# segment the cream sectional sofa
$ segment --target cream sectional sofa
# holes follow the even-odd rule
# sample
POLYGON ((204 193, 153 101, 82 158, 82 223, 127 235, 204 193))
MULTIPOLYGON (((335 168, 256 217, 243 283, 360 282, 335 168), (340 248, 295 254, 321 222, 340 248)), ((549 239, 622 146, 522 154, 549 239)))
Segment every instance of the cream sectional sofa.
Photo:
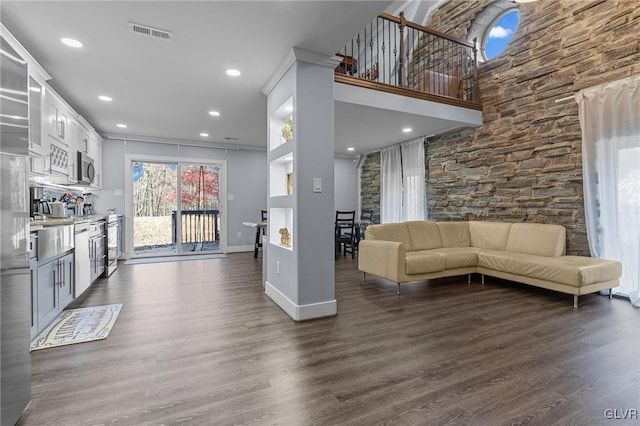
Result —
POLYGON ((577 307, 578 296, 618 286, 622 266, 620 262, 580 256, 565 256, 566 230, 560 225, 529 223, 507 223, 478 221, 456 222, 413 221, 400 223, 367 226, 364 240, 360 242, 358 252, 358 268, 363 272, 375 275, 398 283, 397 294, 400 294, 400 284, 405 282, 469 274, 480 273, 484 284, 484 275, 510 280, 574 295, 574 307, 577 307))

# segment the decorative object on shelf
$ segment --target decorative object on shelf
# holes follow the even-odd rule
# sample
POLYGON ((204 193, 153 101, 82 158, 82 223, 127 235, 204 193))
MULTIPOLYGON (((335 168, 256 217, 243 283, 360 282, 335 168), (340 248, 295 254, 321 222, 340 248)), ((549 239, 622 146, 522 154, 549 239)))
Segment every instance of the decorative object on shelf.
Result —
POLYGON ((284 120, 284 126, 282 130, 282 136, 285 140, 286 141, 290 141, 293 137, 293 122, 292 118, 289 117, 284 120))
POLYGON ((281 245, 285 246, 286 247, 290 247, 291 245, 291 237, 288 228, 284 227, 279 229, 279 232, 281 236, 280 241, 281 245))
POLYGON ((293 173, 291 173, 293 172, 287 173, 286 182, 287 195, 292 195, 293 193, 293 173))

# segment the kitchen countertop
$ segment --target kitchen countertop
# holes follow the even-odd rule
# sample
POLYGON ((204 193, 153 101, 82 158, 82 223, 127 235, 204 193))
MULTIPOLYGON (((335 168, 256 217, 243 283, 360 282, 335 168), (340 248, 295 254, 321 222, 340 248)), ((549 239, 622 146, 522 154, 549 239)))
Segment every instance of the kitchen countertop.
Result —
POLYGON ((77 216, 71 216, 64 218, 47 218, 43 220, 32 220, 30 223, 32 232, 47 226, 57 226, 91 222, 106 219, 106 215, 94 214, 93 215, 77 216))

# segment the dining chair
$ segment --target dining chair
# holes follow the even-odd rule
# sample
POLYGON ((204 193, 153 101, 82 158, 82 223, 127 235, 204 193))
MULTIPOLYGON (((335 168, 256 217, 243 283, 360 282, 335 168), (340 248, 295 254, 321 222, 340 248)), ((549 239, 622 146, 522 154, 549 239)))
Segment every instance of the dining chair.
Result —
POLYGON ((346 256, 347 252, 351 253, 352 259, 355 259, 356 243, 355 216, 355 210, 353 211, 336 211, 335 222, 335 257, 337 261, 341 253, 346 256))
POLYGON ((374 210, 362 210, 360 216, 360 220, 356 227, 357 229, 357 236, 356 247, 358 246, 361 239, 364 239, 367 226, 373 224, 373 220, 374 210))
MULTIPOLYGON (((266 227, 257 226, 256 231, 254 250, 254 258, 257 258, 259 248, 260 250, 263 247, 262 242, 261 235, 266 235, 266 227)), ((267 223, 267 210, 261 210, 261 223, 267 223)))

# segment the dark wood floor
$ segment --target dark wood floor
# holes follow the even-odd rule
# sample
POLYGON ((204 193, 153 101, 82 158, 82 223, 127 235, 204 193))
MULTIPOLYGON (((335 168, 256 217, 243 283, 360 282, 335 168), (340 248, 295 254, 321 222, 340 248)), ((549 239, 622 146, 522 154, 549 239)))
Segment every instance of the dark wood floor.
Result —
POLYGON ((605 410, 640 410, 640 312, 624 300, 595 295, 581 297, 581 308, 573 310, 570 296, 489 279, 483 287, 477 275, 469 286, 465 277, 404 285, 399 297, 394 284, 372 277, 365 284, 350 257, 336 261, 337 317, 296 324, 262 293, 260 260, 245 252, 219 259, 158 264, 121 265, 110 279, 101 280, 74 307, 124 302, 123 312, 110 336, 105 340, 33 352, 33 401, 21 419, 20 425, 142 425, 150 424, 223 425, 240 424, 279 425, 470 424, 475 425, 550 424, 638 424, 639 420, 607 420, 605 410))

